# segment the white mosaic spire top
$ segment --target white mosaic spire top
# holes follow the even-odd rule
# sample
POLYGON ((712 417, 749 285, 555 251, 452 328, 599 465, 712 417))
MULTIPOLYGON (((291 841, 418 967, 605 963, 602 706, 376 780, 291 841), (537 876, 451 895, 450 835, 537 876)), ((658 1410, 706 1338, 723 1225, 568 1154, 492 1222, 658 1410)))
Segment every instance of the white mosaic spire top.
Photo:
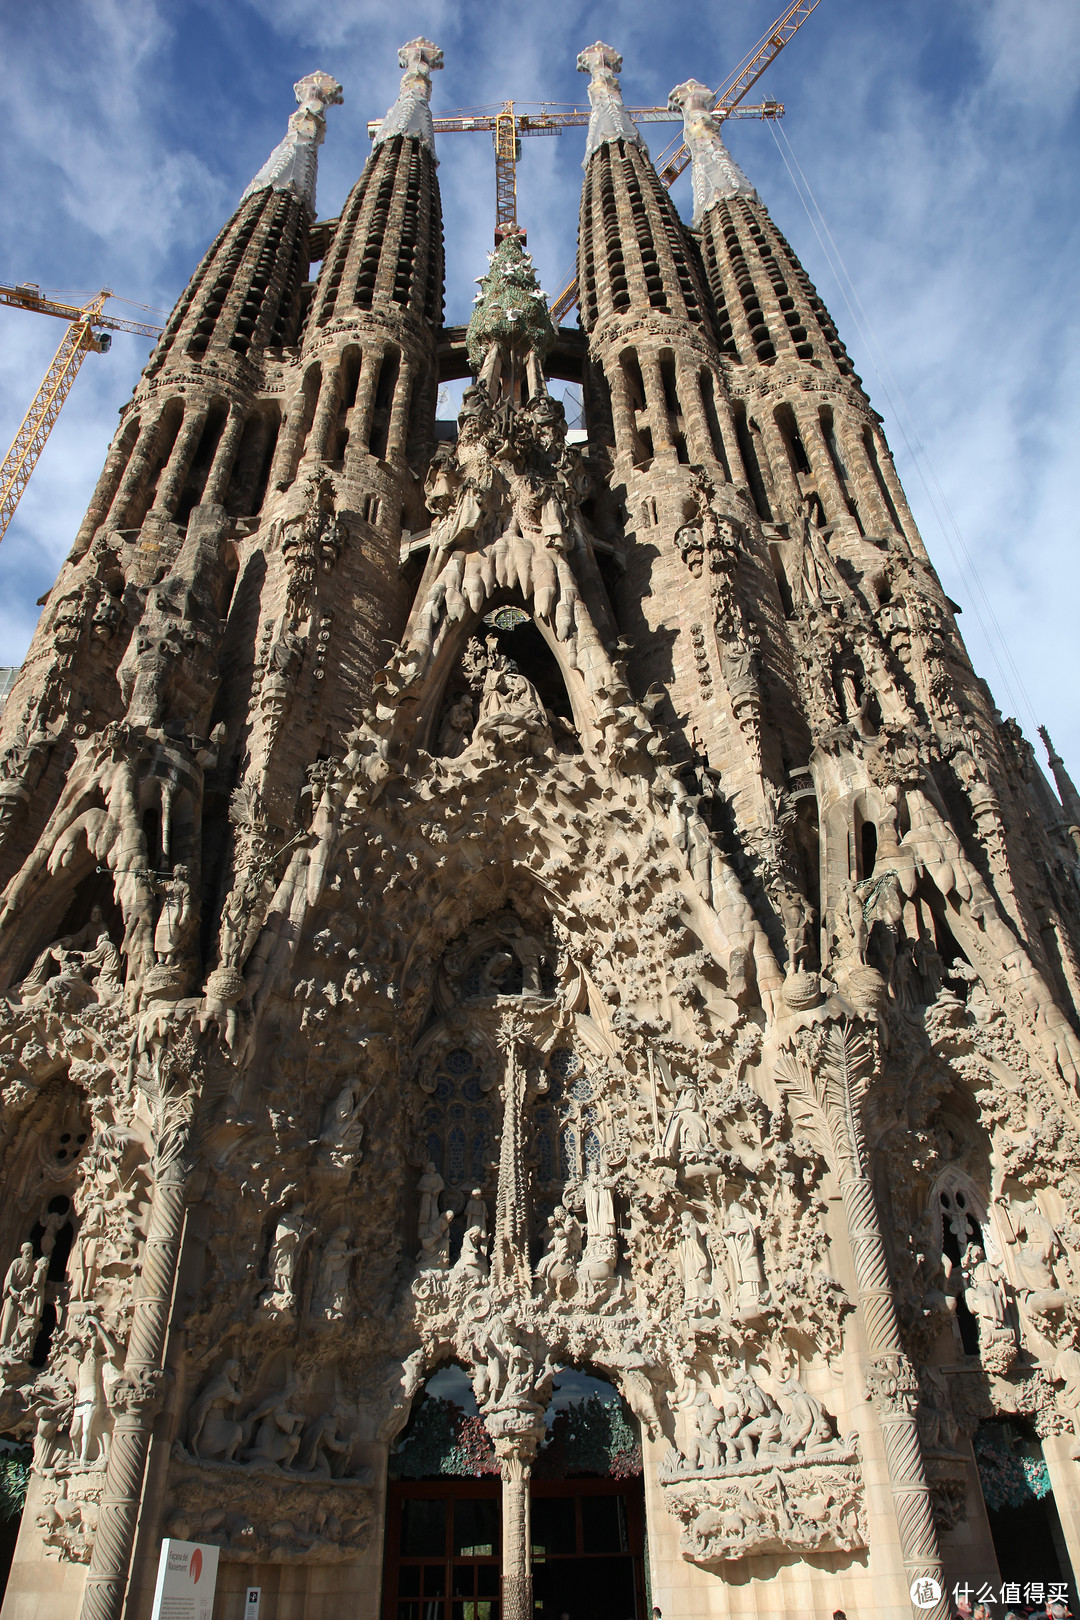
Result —
POLYGON ((682 114, 684 122, 684 138, 692 158, 692 180, 694 205, 693 226, 698 227, 706 213, 719 201, 737 196, 759 200, 757 192, 732 157, 722 137, 721 123, 712 112, 714 95, 707 85, 691 79, 673 88, 669 96, 669 106, 682 114))
POLYGON ((246 189, 241 200, 268 187, 278 191, 289 191, 305 204, 314 217, 318 148, 324 140, 326 131, 325 108, 342 103, 342 86, 331 76, 320 71, 302 78, 293 88, 300 108, 290 117, 287 133, 246 189))
POLYGON ((417 139, 435 157, 434 131, 430 109, 430 100, 432 91, 431 72, 443 68, 443 52, 438 46, 419 36, 400 48, 398 55, 399 64, 404 71, 397 99, 386 115, 373 141, 373 150, 394 136, 403 135, 417 139))
POLYGON ((648 150, 637 126, 624 106, 618 76, 624 63, 621 55, 608 45, 598 41, 581 52, 577 60, 578 71, 591 74, 588 91, 592 112, 589 125, 583 167, 600 147, 611 142, 623 141, 639 145, 648 156, 648 150))

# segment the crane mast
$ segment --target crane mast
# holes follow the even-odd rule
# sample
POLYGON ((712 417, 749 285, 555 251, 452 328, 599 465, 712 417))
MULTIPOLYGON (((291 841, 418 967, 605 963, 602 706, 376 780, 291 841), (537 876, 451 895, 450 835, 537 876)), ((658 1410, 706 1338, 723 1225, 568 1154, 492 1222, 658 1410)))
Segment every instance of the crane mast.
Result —
POLYGON ((150 337, 160 335, 161 327, 118 319, 104 314, 105 301, 112 295, 110 289, 103 289, 81 307, 44 297, 37 286, 27 283, 15 285, 0 285, 0 304, 52 315, 69 323, 42 382, 0 467, 0 541, 4 535, 87 352, 106 352, 111 344, 110 330, 126 331, 150 337))

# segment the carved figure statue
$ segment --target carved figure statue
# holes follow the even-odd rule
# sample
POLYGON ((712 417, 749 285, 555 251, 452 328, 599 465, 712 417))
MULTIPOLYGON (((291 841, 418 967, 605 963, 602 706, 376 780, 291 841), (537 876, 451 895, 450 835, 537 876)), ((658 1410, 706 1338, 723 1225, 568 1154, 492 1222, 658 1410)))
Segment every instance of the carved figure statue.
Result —
POLYGON ((310 1473, 325 1478, 341 1478, 346 1476, 355 1438, 350 1432, 342 1433, 341 1428, 348 1415, 341 1403, 335 1403, 332 1409, 309 1424, 305 1430, 301 1449, 296 1461, 296 1471, 310 1473))
POLYGON ((662 1146, 663 1155, 670 1161, 687 1166, 699 1165, 715 1156, 708 1125, 699 1107, 699 1095, 694 1083, 686 1083, 680 1090, 666 1129, 662 1146))
POLYGON ((39 1331, 44 1304, 45 1281, 49 1263, 47 1255, 35 1259, 32 1245, 27 1241, 21 1246, 19 1254, 9 1267, 4 1280, 2 1314, 0 1318, 0 1348, 8 1360, 27 1360, 31 1354, 39 1331))
POLYGON ((293 1384, 284 1390, 273 1393, 255 1408, 246 1421, 249 1430, 254 1428, 254 1441, 243 1453, 243 1460, 254 1463, 275 1465, 285 1468, 290 1466, 296 1456, 302 1440, 304 1421, 303 1415, 290 1409, 289 1404, 297 1386, 293 1384))
POLYGON ((82 1215, 75 1244, 71 1268, 71 1299, 75 1301, 92 1299, 97 1282, 98 1257, 107 1229, 107 1211, 97 1195, 97 1187, 88 1184, 86 1189, 91 1195, 82 1215))
POLYGON ((965 1304, 980 1325, 980 1341, 985 1333, 993 1337, 1010 1330, 1007 1323, 1007 1303, 1004 1290, 982 1247, 974 1243, 967 1250, 963 1258, 961 1273, 964 1285, 963 1294, 965 1304))
POLYGON ((788 974, 794 974, 812 967, 814 958, 813 933, 815 911, 801 891, 791 884, 785 884, 780 889, 778 899, 779 908, 784 930, 788 974))
POLYGON ((1020 1292, 1030 1305, 1036 1307, 1058 1293, 1059 1287, 1055 1266, 1066 1254, 1058 1233, 1033 1200, 1030 1204, 1014 1204, 1009 1211, 1015 1232, 1014 1257, 1021 1281, 1020 1292))
POLYGON ((356 1075, 347 1080, 333 1101, 319 1140, 331 1161, 341 1167, 351 1167, 357 1161, 364 1134, 364 1125, 360 1116, 373 1091, 373 1086, 362 1094, 362 1076, 356 1075))
POLYGON ((455 699, 448 710, 442 724, 437 744, 437 751, 440 756, 453 759, 461 755, 471 739, 475 720, 472 698, 466 693, 461 693, 455 699))
POLYGON ((154 933, 154 953, 158 963, 175 965, 181 961, 187 947, 187 940, 194 917, 194 907, 188 869, 184 864, 178 864, 173 867, 172 877, 163 884, 155 884, 163 898, 154 933))
POLYGON ((479 1229, 481 1236, 485 1236, 487 1232, 487 1207, 480 1187, 474 1187, 466 1204, 463 1219, 466 1232, 474 1227, 479 1229))
POLYGON ((688 1312, 693 1315, 712 1301, 711 1276, 711 1261, 700 1229, 690 1210, 684 1210, 680 1217, 680 1231, 676 1247, 676 1251, 683 1282, 685 1304, 688 1312))
POLYGON ((233 1461, 244 1434, 244 1426, 235 1420, 235 1412, 242 1396, 237 1384, 240 1374, 240 1363, 232 1358, 209 1381, 192 1406, 188 1434, 188 1449, 193 1456, 207 1460, 233 1461))
POLYGON ((425 1240, 432 1232, 441 1231, 442 1221, 439 1209, 439 1199, 445 1187, 445 1182, 437 1170, 434 1162, 429 1160, 425 1163, 424 1170, 416 1186, 419 1194, 418 1233, 418 1241, 422 1247, 425 1240))
POLYGON ((436 1215, 433 1222, 422 1236, 417 1261, 421 1270, 434 1269, 445 1269, 449 1266, 450 1250, 450 1227, 454 1218, 454 1211, 448 1210, 436 1215))
POLYGON ((747 1460, 776 1450, 781 1440, 783 1415, 773 1398, 759 1386, 750 1374, 745 1371, 734 1376, 732 1396, 725 1402, 725 1417, 721 1429, 728 1461, 747 1460))
POLYGON ((535 1268, 538 1280, 545 1281, 558 1296, 571 1290, 575 1281, 581 1250, 581 1226, 577 1219, 559 1204, 548 1219, 550 1234, 547 1249, 535 1268))
POLYGON ((93 1315, 83 1317, 81 1344, 83 1355, 78 1372, 70 1435, 72 1455, 85 1465, 97 1460, 107 1461, 111 1434, 106 1384, 107 1369, 113 1373, 112 1382, 119 1376, 119 1368, 114 1364, 119 1352, 116 1341, 93 1315))
POLYGON ((833 1427, 820 1402, 807 1392, 797 1377, 793 1375, 779 1384, 779 1392, 790 1404, 790 1410, 782 1416, 779 1449, 790 1456, 800 1452, 810 1455, 829 1449, 835 1442, 833 1427))
POLYGON ((338 1321, 345 1318, 348 1302, 349 1262, 362 1250, 349 1246, 350 1232, 348 1226, 340 1226, 328 1239, 320 1262, 317 1280, 311 1303, 311 1315, 329 1321, 338 1321))
POLYGON ((278 1220, 269 1257, 269 1283, 262 1300, 262 1308, 272 1314, 286 1318, 292 1316, 295 1300, 295 1275, 300 1253, 313 1228, 297 1210, 284 1213, 278 1220))
POLYGON ((747 1321, 758 1316, 769 1299, 769 1289, 760 1251, 760 1242, 754 1221, 741 1203, 737 1199, 728 1207, 726 1223, 722 1235, 731 1260, 735 1284, 736 1316, 747 1321))
POLYGON ((475 1224, 466 1227, 463 1234, 461 1250, 454 1270, 458 1276, 476 1282, 482 1282, 487 1278, 488 1270, 487 1246, 484 1231, 480 1226, 475 1224))

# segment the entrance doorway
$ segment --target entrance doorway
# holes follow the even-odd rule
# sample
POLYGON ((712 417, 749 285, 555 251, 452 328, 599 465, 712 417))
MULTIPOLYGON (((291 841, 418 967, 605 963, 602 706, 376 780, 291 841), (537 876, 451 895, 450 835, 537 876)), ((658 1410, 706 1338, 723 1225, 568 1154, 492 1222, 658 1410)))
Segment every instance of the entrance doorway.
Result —
POLYGON ((498 1480, 445 1479, 425 1481, 391 1481, 387 1507, 387 1561, 384 1582, 384 1620, 500 1620, 500 1485, 498 1480))
MULTIPOLYGON (((500 1484, 498 1479, 390 1481, 387 1508, 387 1557, 384 1584, 384 1620, 500 1620, 500 1484)), ((644 1503, 640 1480, 579 1479, 532 1482, 532 1541, 535 1620, 645 1620, 644 1545, 644 1503)))
POLYGON ((643 1493, 640 1480, 573 1479, 559 1482, 534 1482, 532 1489, 532 1532, 534 1608, 535 1620, 559 1620, 564 1614, 571 1620, 645 1620, 643 1493))

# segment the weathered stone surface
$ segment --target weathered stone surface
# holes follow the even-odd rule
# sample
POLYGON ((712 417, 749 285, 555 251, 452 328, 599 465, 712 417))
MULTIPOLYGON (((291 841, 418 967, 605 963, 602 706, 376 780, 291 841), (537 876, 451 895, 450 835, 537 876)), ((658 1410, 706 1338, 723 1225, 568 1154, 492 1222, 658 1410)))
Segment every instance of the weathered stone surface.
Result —
POLYGON ((315 75, 283 150, 207 253, 126 410, 89 512, 0 720, 0 1264, 0 1428, 34 1442, 34 1471, 5 1613, 99 1620, 146 1612, 162 1534, 222 1547, 222 1616, 239 1616, 246 1583, 273 1582, 281 1616, 378 1611, 388 1455, 429 1375, 451 1361, 467 1372, 502 1481, 504 1620, 530 1616, 529 1482, 557 1369, 585 1367, 613 1383, 641 1428, 653 1597, 665 1613, 907 1613, 911 1582, 994 1575, 970 1438, 989 1415, 1020 1414, 1042 1435, 1067 1542, 1080 1557, 1075 1455, 1080 1448, 1080 877, 1076 790, 1046 738, 1059 799, 973 672, 871 409, 821 302, 752 189, 729 175, 697 81, 678 87, 701 161, 698 232, 683 227, 619 99, 617 54, 599 43, 581 54, 595 81, 579 251, 588 444, 573 446, 544 374, 553 336, 519 240, 495 254, 467 341, 476 370, 453 441, 434 439, 443 248, 428 100, 439 49, 420 39, 403 49, 403 90, 335 227, 309 231, 310 171, 334 81, 315 75), (306 287, 312 239, 326 249, 314 288, 306 287))

